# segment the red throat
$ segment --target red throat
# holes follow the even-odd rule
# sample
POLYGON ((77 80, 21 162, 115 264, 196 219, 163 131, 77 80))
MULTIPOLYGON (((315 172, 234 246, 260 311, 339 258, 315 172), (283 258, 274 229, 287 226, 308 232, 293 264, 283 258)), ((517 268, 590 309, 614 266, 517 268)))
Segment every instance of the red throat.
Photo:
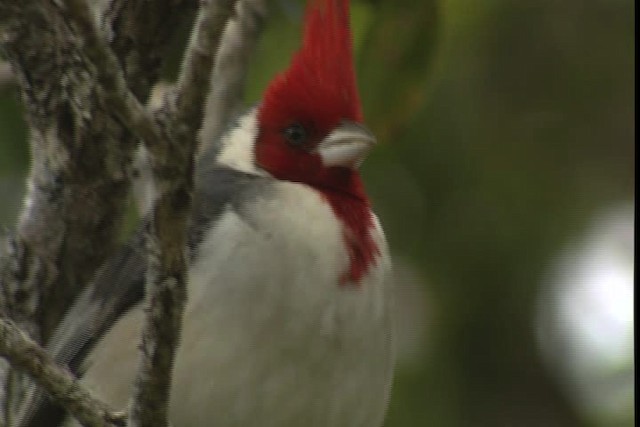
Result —
MULTIPOLYGON (((343 225, 343 237, 348 253, 350 262, 348 270, 344 272, 340 280, 341 285, 353 284, 358 287, 361 280, 371 266, 375 264, 376 257, 380 255, 379 249, 371 233, 374 228, 374 218, 368 200, 355 198, 348 194, 331 191, 322 191, 321 193, 329 203, 334 213, 343 225)), ((362 184, 358 175, 356 175, 354 184, 362 188, 362 184)))

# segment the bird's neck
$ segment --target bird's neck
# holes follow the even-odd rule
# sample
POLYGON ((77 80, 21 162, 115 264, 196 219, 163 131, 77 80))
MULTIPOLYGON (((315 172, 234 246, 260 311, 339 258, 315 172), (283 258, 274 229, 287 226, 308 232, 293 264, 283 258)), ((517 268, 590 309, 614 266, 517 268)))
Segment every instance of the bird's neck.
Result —
POLYGON ((360 177, 357 172, 353 172, 340 186, 316 186, 316 190, 327 200, 336 216, 342 224, 344 242, 350 259, 349 267, 341 279, 341 285, 352 284, 358 286, 361 280, 367 272, 374 264, 380 251, 372 236, 372 230, 375 225, 372 211, 360 177))

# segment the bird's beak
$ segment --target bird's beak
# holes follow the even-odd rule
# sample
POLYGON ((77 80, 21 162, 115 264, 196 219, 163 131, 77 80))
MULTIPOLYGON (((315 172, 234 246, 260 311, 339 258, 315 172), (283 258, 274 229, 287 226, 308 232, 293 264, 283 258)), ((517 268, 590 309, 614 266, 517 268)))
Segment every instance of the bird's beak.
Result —
POLYGON ((355 169, 359 167, 369 151, 376 142, 375 137, 367 128, 360 124, 350 121, 345 120, 328 135, 324 139, 317 147, 317 151, 321 157, 324 166, 329 167, 345 167, 355 169))

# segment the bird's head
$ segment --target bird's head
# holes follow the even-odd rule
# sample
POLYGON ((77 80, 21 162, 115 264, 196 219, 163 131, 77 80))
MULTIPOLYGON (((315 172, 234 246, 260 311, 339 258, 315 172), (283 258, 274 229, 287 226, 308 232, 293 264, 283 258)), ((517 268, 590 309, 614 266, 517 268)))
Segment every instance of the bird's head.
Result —
POLYGON ((358 198, 366 199, 357 169, 374 142, 374 137, 362 124, 362 114, 354 74, 348 0, 312 0, 306 12, 303 45, 293 58, 288 69, 279 75, 270 83, 257 113, 258 136, 255 145, 255 160, 257 165, 278 179, 304 183, 324 192, 338 192, 358 198))
POLYGON ((356 85, 353 63, 348 0, 310 0, 305 19, 305 31, 302 47, 294 56, 289 67, 272 81, 267 88, 262 103, 240 119, 222 141, 222 149, 215 159, 218 163, 252 174, 266 173, 279 180, 306 184, 319 192, 330 205, 336 217, 343 225, 343 237, 351 261, 340 283, 358 283, 375 262, 380 252, 370 233, 375 221, 357 169, 376 140, 362 123, 362 113, 356 85))

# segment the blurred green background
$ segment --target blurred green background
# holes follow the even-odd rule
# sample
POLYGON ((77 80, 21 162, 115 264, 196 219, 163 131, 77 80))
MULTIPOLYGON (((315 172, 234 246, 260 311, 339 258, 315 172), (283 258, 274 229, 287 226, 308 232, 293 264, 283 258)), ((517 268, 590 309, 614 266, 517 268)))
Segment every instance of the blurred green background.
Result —
MULTIPOLYGON (((367 121, 382 142, 362 168, 368 188, 394 253, 397 278, 398 368, 387 426, 630 426, 634 425, 633 338, 634 164, 634 2, 630 0, 421 0, 353 0, 352 10, 359 83, 367 121)), ((0 226, 10 227, 15 223, 28 167, 27 135, 16 89, 10 81, 0 79, 0 226)), ((247 102, 257 101, 270 78, 286 65, 299 40, 302 2, 290 0, 274 1, 266 32, 258 47, 247 88, 247 102)))

